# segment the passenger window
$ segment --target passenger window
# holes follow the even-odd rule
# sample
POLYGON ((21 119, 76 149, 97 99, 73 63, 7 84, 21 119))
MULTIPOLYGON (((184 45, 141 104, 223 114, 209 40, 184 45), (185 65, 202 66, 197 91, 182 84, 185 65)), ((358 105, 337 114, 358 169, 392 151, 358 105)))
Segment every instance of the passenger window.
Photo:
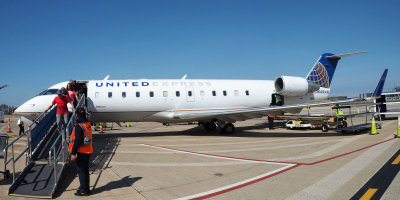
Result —
POLYGON ((136 97, 140 97, 140 92, 136 92, 136 97))
POLYGON ((200 91, 200 95, 203 96, 205 95, 205 92, 204 91, 200 91))
POLYGON ((249 91, 247 90, 245 92, 247 97, 248 95, 249 97, 249 91))
POLYGON ((212 91, 212 95, 215 96, 216 96, 216 91, 212 91))
POLYGON ((126 92, 122 92, 122 98, 126 98, 126 92))
POLYGON ((99 92, 95 92, 95 96, 96 98, 100 97, 100 93, 99 92))
POLYGON ((239 94, 238 90, 234 90, 234 95, 236 96, 240 95, 239 94))
POLYGON ((192 96, 192 91, 188 91, 188 96, 192 97, 190 96, 192 96))
POLYGON ((108 92, 108 97, 111 98, 112 98, 112 92, 108 92))
POLYGON ((224 89, 223 94, 223 96, 227 96, 227 93, 224 89))
POLYGON ((152 91, 150 91, 149 95, 151 96, 149 97, 154 97, 154 92, 152 91))
POLYGON ((178 91, 176 91, 176 97, 180 97, 180 92, 178 91))
POLYGON ((163 95, 164 97, 168 97, 168 92, 167 91, 163 91, 163 95))

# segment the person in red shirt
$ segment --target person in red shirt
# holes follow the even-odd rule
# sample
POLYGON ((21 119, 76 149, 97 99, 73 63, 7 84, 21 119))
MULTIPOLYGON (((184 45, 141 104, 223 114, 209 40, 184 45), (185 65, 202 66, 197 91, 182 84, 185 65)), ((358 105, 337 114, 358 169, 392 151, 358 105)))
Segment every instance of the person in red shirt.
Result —
POLYGON ((67 104, 70 103, 75 113, 75 108, 73 104, 70 99, 63 95, 61 90, 58 90, 57 93, 58 96, 54 98, 53 102, 52 103, 45 112, 46 112, 56 104, 57 104, 57 113, 56 111, 57 126, 60 127, 61 117, 63 117, 64 121, 63 123, 65 128, 65 126, 68 121, 68 109, 67 104))

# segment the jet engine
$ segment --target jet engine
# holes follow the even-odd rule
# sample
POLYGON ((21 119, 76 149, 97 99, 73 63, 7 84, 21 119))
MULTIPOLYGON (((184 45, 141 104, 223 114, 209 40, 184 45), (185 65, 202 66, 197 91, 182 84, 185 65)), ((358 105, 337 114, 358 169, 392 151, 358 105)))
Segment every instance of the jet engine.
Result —
POLYGON ((276 79, 274 83, 275 87, 275 91, 279 94, 285 96, 302 96, 308 93, 314 92, 318 90, 319 90, 320 86, 314 83, 308 81, 304 78, 300 77, 286 76, 281 76, 276 79))

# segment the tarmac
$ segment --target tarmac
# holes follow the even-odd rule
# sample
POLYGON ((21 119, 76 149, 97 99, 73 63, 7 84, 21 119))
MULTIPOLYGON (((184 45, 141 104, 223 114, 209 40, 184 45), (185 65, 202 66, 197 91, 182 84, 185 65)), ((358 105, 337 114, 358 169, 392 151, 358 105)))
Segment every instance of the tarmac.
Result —
MULTIPOLYGON (((373 199, 400 199, 400 164, 394 164, 396 159, 400 160, 400 139, 393 137, 397 130, 397 119, 383 121, 378 135, 360 134, 342 134, 334 130, 323 132, 319 130, 289 130, 280 126, 269 131, 266 118, 260 118, 235 123, 237 133, 230 135, 225 135, 218 132, 208 132, 195 124, 174 124, 167 126, 158 123, 142 122, 130 123, 131 127, 113 125, 113 129, 107 128, 104 134, 94 130, 94 153, 91 157, 90 180, 92 195, 88 197, 78 197, 84 199, 146 199, 150 200, 167 199, 275 199, 359 199, 364 195, 369 195, 373 199), (368 181, 383 168, 387 162, 393 172, 390 177, 380 177, 385 182, 391 182, 386 186, 362 190, 368 181)), ((59 199, 78 199, 73 195, 80 184, 72 163, 66 169, 54 198, 59 199)), ((10 180, 0 178, 0 199, 23 199, 25 198, 7 196, 10 180)), ((12 136, 17 135, 16 116, 12 116, 12 136)), ((7 123, 0 123, 0 132, 7 132, 7 123)), ((16 153, 24 147, 25 138, 16 148, 16 153)), ((20 162, 16 169, 21 170, 24 164, 20 162)))

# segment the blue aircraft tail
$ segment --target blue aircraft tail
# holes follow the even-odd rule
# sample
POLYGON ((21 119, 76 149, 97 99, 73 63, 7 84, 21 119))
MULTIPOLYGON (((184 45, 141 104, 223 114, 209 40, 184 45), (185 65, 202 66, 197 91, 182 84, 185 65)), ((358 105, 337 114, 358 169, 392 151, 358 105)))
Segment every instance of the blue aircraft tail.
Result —
POLYGON ((356 52, 358 53, 353 53, 347 54, 337 55, 330 53, 323 53, 314 66, 308 74, 306 78, 307 80, 320 86, 321 87, 325 88, 329 88, 338 62, 342 57, 359 54, 364 53, 368 53, 366 52, 356 52))
POLYGON ((383 75, 382 73, 381 79, 380 79, 376 88, 372 96, 373 97, 379 97, 382 93, 383 88, 387 74, 388 70, 389 69, 385 69, 383 75))

